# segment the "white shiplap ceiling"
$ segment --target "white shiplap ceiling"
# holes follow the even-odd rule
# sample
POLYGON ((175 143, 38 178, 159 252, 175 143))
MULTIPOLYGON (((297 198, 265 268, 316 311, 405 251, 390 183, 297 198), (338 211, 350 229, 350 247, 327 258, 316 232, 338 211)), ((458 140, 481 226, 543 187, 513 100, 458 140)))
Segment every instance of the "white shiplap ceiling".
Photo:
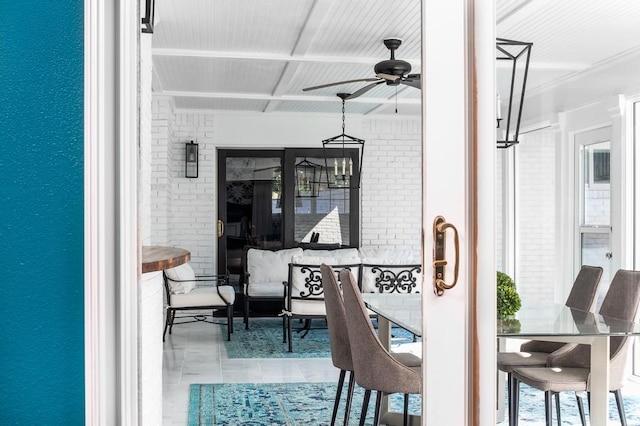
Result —
MULTIPOLYGON (((412 66, 412 73, 420 73, 420 0, 234 0, 156 0, 156 24, 153 36, 153 93, 172 97, 177 108, 184 110, 329 113, 340 112, 341 106, 337 92, 352 93, 368 83, 356 83, 303 92, 302 88, 338 81, 375 77, 373 67, 378 62, 389 58, 389 52, 382 42, 387 38, 398 38, 404 41, 396 53, 396 58, 408 61, 412 66)), ((640 0, 496 0, 497 37, 533 42, 525 115, 530 118, 617 93, 638 93, 640 86, 640 0)), ((347 112, 366 114, 394 114, 397 106, 398 114, 417 115, 420 111, 420 94, 418 89, 402 85, 397 87, 381 84, 358 98, 347 101, 347 112)), ((487 1, 476 7, 492 7, 487 1)))

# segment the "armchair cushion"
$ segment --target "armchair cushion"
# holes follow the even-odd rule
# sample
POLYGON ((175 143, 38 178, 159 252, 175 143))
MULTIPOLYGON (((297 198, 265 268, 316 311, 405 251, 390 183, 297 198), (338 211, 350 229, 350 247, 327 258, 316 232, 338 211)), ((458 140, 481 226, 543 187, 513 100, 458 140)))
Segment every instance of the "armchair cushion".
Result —
POLYGON ((284 297, 284 283, 288 278, 288 265, 291 261, 292 257, 302 255, 303 249, 299 248, 285 249, 274 251, 250 248, 247 252, 247 264, 248 280, 245 291, 248 296, 259 297, 284 297))
POLYGON ((164 271, 167 277, 170 290, 172 294, 185 294, 191 292, 196 286, 196 278, 193 270, 189 263, 185 263, 178 266, 164 271))
POLYGON ((288 279, 288 265, 292 260, 292 256, 301 256, 304 251, 300 248, 284 249, 275 251, 256 249, 251 248, 247 252, 247 271, 249 274, 249 281, 251 285, 258 285, 262 283, 272 283, 276 282, 281 284, 288 279))
POLYGON ((362 247, 359 251, 363 266, 362 269, 362 292, 397 292, 401 293, 420 292, 422 286, 421 261, 420 254, 410 249, 362 247))
POLYGON ((197 287, 185 294, 174 294, 171 298, 171 306, 172 308, 219 306, 223 306, 234 303, 235 299, 235 291, 233 287, 225 285, 226 286, 213 286, 197 287))

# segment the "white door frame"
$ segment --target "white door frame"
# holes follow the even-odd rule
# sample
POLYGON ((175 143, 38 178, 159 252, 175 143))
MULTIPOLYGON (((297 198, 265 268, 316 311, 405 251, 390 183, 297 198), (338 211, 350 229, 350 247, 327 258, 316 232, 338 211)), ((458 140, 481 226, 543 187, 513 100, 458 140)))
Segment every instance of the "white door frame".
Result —
POLYGON ((139 256, 137 230, 138 118, 138 50, 140 27, 139 2, 85 0, 84 38, 85 42, 84 89, 84 173, 85 247, 84 251, 85 277, 85 423, 91 425, 138 425, 138 384, 137 291, 139 256))
MULTIPOLYGON (((425 282, 423 293, 423 395, 431 395, 423 400, 423 425, 495 425, 496 377, 495 350, 495 141, 495 21, 493 5, 473 0, 458 0, 444 3, 438 0, 425 0, 422 4, 422 76, 423 182, 423 219, 425 282), (433 220, 439 214, 458 228, 460 245, 459 279, 457 286, 438 297, 432 291, 433 220)), ((455 263, 451 252, 448 256, 450 266, 455 263)), ((453 277, 449 271, 447 281, 453 277)))

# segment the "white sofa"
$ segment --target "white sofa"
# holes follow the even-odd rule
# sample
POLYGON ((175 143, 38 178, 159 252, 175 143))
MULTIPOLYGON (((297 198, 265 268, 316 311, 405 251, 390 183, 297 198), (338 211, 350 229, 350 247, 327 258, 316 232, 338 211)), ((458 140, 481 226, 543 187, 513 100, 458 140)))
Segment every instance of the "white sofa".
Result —
MULTIPOLYGON (((421 260, 419 253, 406 249, 371 247, 358 248, 344 248, 323 250, 295 248, 272 251, 250 248, 246 254, 245 292, 245 325, 247 329, 251 301, 262 300, 282 300, 287 333, 282 339, 289 341, 289 351, 292 351, 292 332, 291 319, 296 318, 309 320, 313 318, 324 318, 326 314, 324 304, 320 265, 324 263, 333 266, 336 272, 344 268, 350 268, 356 276, 362 292, 420 292, 422 287, 421 260)), ((307 320, 305 327, 309 324, 307 320)))

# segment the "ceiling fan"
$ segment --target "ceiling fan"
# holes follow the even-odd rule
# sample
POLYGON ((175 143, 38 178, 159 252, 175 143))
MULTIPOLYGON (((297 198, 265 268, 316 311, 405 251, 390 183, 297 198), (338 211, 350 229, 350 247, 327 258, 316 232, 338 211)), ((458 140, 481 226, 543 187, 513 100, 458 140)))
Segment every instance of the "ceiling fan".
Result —
POLYGON ((391 86, 396 86, 402 84, 421 89, 421 74, 409 74, 411 70, 411 65, 406 61, 395 59, 395 51, 401 45, 402 41, 398 39, 385 39, 384 44, 390 51, 390 59, 381 61, 374 66, 374 70, 376 77, 342 81, 304 88, 303 91, 307 91, 339 85, 360 82, 373 82, 356 91, 345 99, 353 99, 365 93, 380 84, 385 83, 391 86))

